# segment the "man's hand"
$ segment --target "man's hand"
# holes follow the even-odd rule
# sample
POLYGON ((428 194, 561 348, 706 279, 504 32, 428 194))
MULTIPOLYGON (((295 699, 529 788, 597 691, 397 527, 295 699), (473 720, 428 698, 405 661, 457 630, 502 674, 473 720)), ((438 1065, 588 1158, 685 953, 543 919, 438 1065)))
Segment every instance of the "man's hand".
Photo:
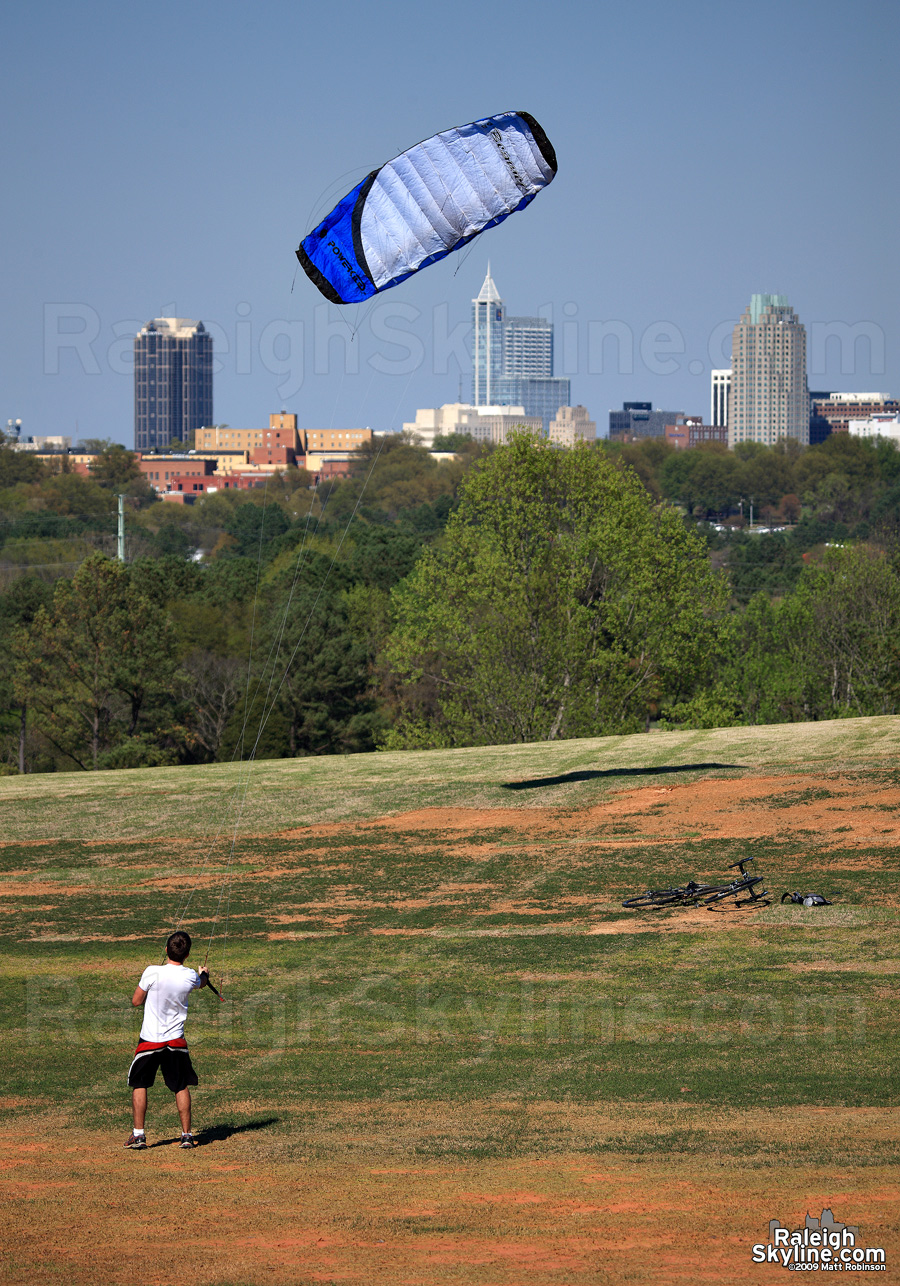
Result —
POLYGON ((207 966, 201 966, 199 973, 201 984, 201 988, 209 985, 208 970, 207 966))

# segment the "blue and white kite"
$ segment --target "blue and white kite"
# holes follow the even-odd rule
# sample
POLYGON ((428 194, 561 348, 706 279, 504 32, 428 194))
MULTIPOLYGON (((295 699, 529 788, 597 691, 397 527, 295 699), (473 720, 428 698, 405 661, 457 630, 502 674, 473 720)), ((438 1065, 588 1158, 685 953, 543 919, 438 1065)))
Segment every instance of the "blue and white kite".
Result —
POLYGON ((335 303, 356 303, 398 284, 417 271, 441 259, 525 206, 554 178, 557 167, 555 152, 538 121, 525 112, 509 112, 439 133, 409 149, 371 173, 346 196, 302 242, 296 253, 301 265, 322 294, 335 303))

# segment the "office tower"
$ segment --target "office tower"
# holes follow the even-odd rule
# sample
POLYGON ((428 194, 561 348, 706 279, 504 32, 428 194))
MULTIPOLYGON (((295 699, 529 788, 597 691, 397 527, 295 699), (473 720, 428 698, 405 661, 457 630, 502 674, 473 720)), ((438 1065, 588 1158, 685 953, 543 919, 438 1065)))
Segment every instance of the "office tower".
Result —
POLYGON ((171 317, 155 319, 147 323, 135 337, 134 346, 135 413, 135 450, 143 451, 167 447, 173 438, 184 442, 189 434, 202 426, 211 424, 213 417, 212 369, 213 361, 212 338, 201 322, 171 317))
POLYGON ((731 368, 726 369, 712 369, 711 374, 711 411, 709 424, 713 426, 727 426, 728 420, 728 410, 731 382, 731 368))
POLYGON ((493 405, 503 367, 503 329, 504 311, 503 304, 492 278, 488 264, 487 275, 478 295, 473 301, 473 405, 493 405))
POLYGON ((549 320, 538 317, 508 317, 488 265, 487 275, 478 295, 473 301, 473 406, 522 406, 527 417, 540 417, 545 434, 559 407, 570 405, 570 380, 553 376, 553 325, 549 320))
POLYGON ((728 414, 728 441, 731 448, 741 442, 751 441, 773 446, 780 438, 792 437, 805 445, 809 443, 809 398, 807 385, 805 329, 783 295, 755 294, 733 331, 731 392, 728 414))

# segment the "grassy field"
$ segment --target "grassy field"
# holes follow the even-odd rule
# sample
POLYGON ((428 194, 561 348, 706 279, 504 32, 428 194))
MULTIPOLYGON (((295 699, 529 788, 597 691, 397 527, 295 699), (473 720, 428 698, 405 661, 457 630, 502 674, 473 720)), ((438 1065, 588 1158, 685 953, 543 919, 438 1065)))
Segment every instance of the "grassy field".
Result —
MULTIPOLYGON (((900 718, 476 749, 226 766, 2 779, 0 1027, 7 1057, 0 1111, 0 1173, 6 1216, 4 1281, 165 1281, 169 1236, 182 1243, 179 1262, 197 1283, 382 1281, 388 1283, 762 1282, 783 1269, 751 1263, 750 1245, 767 1240, 770 1217, 788 1225, 829 1205, 871 1245, 889 1247, 887 1277, 900 1276, 896 1021, 900 951, 896 855, 900 829, 900 718), (165 1146, 137 1156, 120 1148, 129 1123, 124 1076, 138 1026, 128 998, 180 913, 226 996, 194 998, 188 1033, 202 1082, 194 1103, 203 1148, 186 1154, 165 1146), (649 885, 722 878, 729 864, 752 855, 774 896, 764 908, 627 912, 621 899, 649 885), (823 891, 835 905, 813 911, 777 902, 783 889, 823 891)), ((150 1141, 171 1141, 175 1114, 162 1086, 151 1092, 150 1141)))

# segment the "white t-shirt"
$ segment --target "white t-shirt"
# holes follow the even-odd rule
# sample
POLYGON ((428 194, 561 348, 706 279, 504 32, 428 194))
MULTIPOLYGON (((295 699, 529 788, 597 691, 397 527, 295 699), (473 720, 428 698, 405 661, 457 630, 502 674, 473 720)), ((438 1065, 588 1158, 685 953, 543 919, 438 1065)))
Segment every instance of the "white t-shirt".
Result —
POLYGON ((140 1039, 153 1042, 159 1042, 182 1037, 188 1010, 188 998, 191 991, 201 986, 201 979, 195 971, 183 965, 168 963, 146 967, 138 986, 147 993, 140 1039))

